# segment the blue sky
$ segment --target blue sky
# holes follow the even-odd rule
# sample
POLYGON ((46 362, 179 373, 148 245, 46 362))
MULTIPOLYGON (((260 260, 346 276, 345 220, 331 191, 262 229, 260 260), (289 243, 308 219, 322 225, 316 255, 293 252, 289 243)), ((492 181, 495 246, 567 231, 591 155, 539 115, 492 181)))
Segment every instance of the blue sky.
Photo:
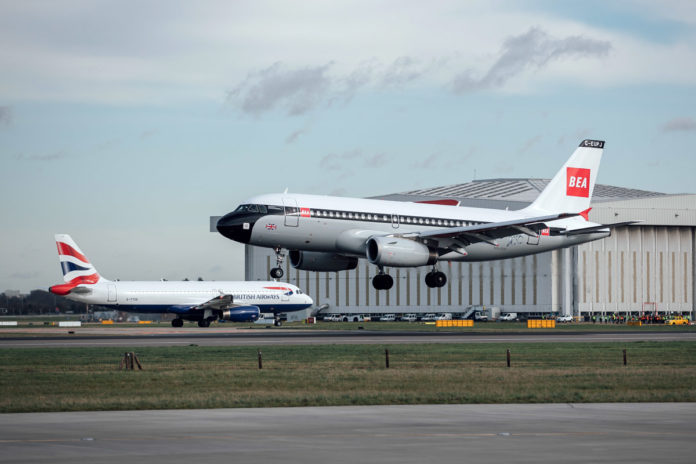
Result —
POLYGON ((607 140, 599 183, 673 193, 694 192, 696 125, 696 4, 684 1, 558 2, 554 1, 304 2, 302 7, 283 1, 119 2, 68 0, 60 2, 5 2, 0 5, 0 212, 2 218, 0 290, 45 288, 61 280, 52 234, 70 233, 104 277, 115 279, 242 279, 243 247, 208 231, 208 216, 226 213, 249 196, 276 191, 367 196, 468 181, 475 177, 551 177, 584 137, 607 140))

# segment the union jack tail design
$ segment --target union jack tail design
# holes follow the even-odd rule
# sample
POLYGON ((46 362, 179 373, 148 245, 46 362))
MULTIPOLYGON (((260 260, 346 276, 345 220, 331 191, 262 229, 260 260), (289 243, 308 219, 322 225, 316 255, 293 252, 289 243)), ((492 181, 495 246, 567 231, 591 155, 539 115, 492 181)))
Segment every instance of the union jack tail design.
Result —
POLYGON ((53 286, 49 289, 52 293, 60 295, 65 295, 69 293, 76 287, 81 284, 96 284, 101 278, 97 271, 68 234, 56 234, 55 237, 59 258, 64 278, 65 284, 53 286))

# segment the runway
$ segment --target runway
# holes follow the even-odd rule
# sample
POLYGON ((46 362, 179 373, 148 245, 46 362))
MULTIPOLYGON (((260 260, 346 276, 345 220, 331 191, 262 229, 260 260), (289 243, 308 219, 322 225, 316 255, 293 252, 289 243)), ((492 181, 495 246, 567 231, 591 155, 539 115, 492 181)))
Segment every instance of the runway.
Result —
POLYGON ((689 403, 461 405, 383 406, 103 412, 8 414, 0 416, 0 462, 103 463, 188 463, 192 462, 299 463, 421 463, 425 462, 458 463, 464 462, 577 463, 597 462, 666 463, 691 463, 696 452, 692 431, 696 418, 696 404, 689 403))
POLYGON ((595 342, 671 341, 696 341, 696 332, 579 332, 541 332, 536 334, 507 332, 503 331, 494 333, 402 331, 337 330, 331 331, 309 330, 220 328, 221 329, 175 328, 126 328, 114 329, 94 328, 74 329, 72 334, 67 330, 37 328, 22 330, 23 336, 12 336, 13 332, 6 330, 0 331, 0 348, 63 347, 118 347, 149 346, 184 346, 194 344, 201 346, 258 346, 281 345, 344 344, 402 344, 425 343, 503 343, 574 342, 590 343, 595 342))

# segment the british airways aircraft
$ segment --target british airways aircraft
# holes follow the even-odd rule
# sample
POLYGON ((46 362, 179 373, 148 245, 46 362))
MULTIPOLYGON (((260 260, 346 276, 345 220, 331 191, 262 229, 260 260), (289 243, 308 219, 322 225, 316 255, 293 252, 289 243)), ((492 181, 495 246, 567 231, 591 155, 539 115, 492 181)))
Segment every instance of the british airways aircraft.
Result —
POLYGON ((359 258, 365 258, 380 269, 372 281, 375 289, 390 289, 394 280, 384 271, 384 267, 405 267, 432 266, 432 270, 425 275, 425 283, 430 287, 443 287, 448 279, 437 267, 440 261, 481 261, 511 258, 567 247, 607 237, 612 227, 630 224, 637 221, 603 225, 589 222, 590 202, 605 142, 596 140, 584 140, 533 203, 524 209, 513 211, 458 206, 457 200, 438 200, 417 203, 298 194, 268 194, 250 198, 218 221, 217 230, 226 237, 242 243, 275 249, 277 265, 270 271, 273 278, 282 278, 283 249, 288 249, 291 264, 295 269, 326 272, 355 269, 359 258))
POLYGON ((173 327, 182 327, 184 320, 197 321, 200 327, 208 327, 211 322, 219 319, 238 322, 256 321, 261 312, 277 313, 301 310, 312 306, 313 300, 294 285, 272 281, 249 282, 235 281, 110 281, 100 276, 96 270, 69 235, 57 234, 55 238, 65 283, 50 287, 49 292, 64 296, 74 301, 102 306, 123 311, 146 313, 173 313, 177 317, 171 321, 173 327))

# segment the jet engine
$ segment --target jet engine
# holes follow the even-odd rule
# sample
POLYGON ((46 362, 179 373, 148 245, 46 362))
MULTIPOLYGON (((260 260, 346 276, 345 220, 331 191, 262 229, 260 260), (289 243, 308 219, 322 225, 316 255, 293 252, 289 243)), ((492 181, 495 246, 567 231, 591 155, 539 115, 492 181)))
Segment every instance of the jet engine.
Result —
POLYGON ((257 320, 260 316, 260 311, 259 307, 250 305, 248 306, 243 306, 235 307, 221 311, 220 319, 233 322, 252 322, 257 320))
POLYGON ((367 242, 367 249, 366 253, 368 261, 373 264, 380 266, 397 267, 414 267, 434 264, 437 260, 438 256, 436 251, 430 249, 425 245, 419 242, 408 239, 393 237, 386 237, 380 236, 370 238, 367 242))
POLYGON ((350 270, 355 269, 358 263, 358 259, 354 257, 349 257, 337 254, 321 252, 313 252, 294 250, 290 250, 289 255, 290 263, 293 268, 300 270, 327 272, 350 270))

